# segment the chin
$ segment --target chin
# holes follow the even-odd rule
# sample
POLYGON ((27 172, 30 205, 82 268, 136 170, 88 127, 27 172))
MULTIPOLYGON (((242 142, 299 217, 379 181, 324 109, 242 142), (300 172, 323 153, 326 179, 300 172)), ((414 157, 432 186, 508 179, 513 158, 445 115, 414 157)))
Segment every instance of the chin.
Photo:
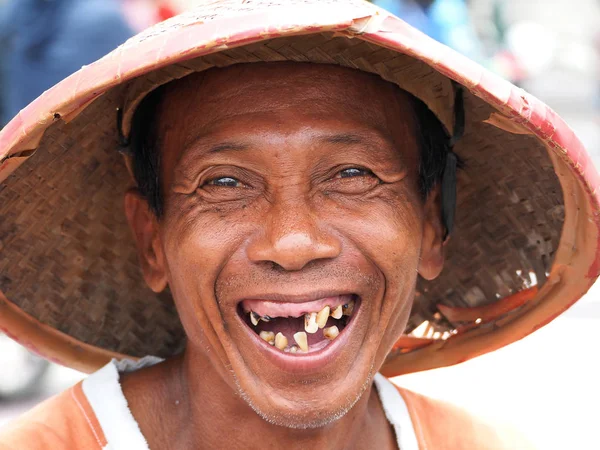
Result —
POLYGON ((351 386, 344 389, 330 390, 325 385, 315 390, 314 386, 306 385, 294 392, 276 393, 270 388, 265 388, 262 392, 271 390, 272 394, 267 397, 263 395, 251 395, 241 387, 236 378, 236 383, 238 387, 239 394, 258 416, 270 424, 291 429, 304 430, 322 428, 333 424, 338 420, 344 417, 356 404, 362 397, 371 385, 373 375, 371 370, 366 376, 365 381, 355 387, 351 386), (312 395, 314 391, 323 392, 330 392, 329 396, 322 396, 312 395))

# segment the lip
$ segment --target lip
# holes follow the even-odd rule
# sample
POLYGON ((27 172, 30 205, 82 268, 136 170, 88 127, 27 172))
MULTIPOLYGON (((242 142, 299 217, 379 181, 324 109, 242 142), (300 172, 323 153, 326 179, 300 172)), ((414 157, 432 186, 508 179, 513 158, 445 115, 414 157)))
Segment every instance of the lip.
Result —
POLYGON ((356 294, 356 291, 348 290, 320 290, 307 293, 299 294, 264 293, 254 293, 234 300, 234 303, 238 304, 244 300, 252 299, 256 299, 275 302, 290 303, 307 303, 316 301, 325 298, 356 294))
MULTIPOLYGON (((242 323, 242 327, 249 336, 251 341, 256 347, 261 354, 274 365, 281 370, 289 373, 300 374, 308 374, 317 372, 333 362, 340 356, 344 348, 348 343, 351 334, 362 315, 362 298, 357 295, 354 312, 347 324, 337 337, 327 346, 319 350, 305 354, 301 353, 292 354, 283 352, 275 348, 259 337, 238 314, 238 320, 242 323)), ((346 295, 337 291, 329 296, 342 295, 346 295)), ((315 298, 310 296, 305 298, 315 298)))

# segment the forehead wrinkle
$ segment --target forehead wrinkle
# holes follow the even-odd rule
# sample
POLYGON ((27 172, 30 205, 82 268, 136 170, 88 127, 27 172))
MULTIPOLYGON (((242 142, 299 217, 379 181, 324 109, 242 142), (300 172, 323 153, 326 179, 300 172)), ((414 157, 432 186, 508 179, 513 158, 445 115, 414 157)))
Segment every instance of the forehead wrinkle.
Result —
POLYGON ((347 119, 374 128, 391 137, 400 153, 411 152, 410 147, 416 147, 415 118, 409 99, 398 87, 375 76, 361 72, 336 66, 312 65, 297 63, 284 64, 278 63, 254 63, 221 69, 211 69, 179 80, 169 87, 161 105, 161 128, 168 144, 170 156, 176 165, 188 152, 184 150, 191 142, 198 141, 200 135, 210 135, 223 119, 231 129, 237 119, 242 123, 244 114, 253 119, 263 114, 273 114, 268 132, 279 127, 289 119, 302 122, 302 116, 321 120, 319 116, 347 119))
MULTIPOLYGON (((188 141, 181 146, 184 154, 182 158, 209 156, 213 154, 226 153, 232 154, 251 149, 260 150, 264 147, 278 146, 282 149, 291 138, 299 144, 312 146, 319 145, 364 146, 371 149, 388 148, 398 148, 398 143, 391 128, 385 120, 368 121, 356 116, 332 116, 331 112, 307 111, 296 107, 288 110, 279 110, 257 113, 242 111, 232 116, 219 117, 201 126, 201 133, 191 134, 188 141), (294 139, 300 136, 300 140, 294 139), (304 112, 298 113, 299 109, 304 112)), ((406 140, 406 133, 402 133, 402 148, 406 140)), ((396 122, 395 131, 400 128, 396 122)))
MULTIPOLYGON (((176 82, 174 86, 169 89, 169 96, 175 92, 173 106, 179 106, 179 108, 167 108, 168 122, 175 110, 193 111, 202 117, 203 124, 208 125, 216 118, 236 115, 241 109, 247 113, 257 113, 261 111, 283 110, 287 108, 301 108, 308 103, 312 111, 329 111, 334 110, 343 114, 352 114, 370 120, 382 121, 386 104, 394 94, 391 90, 395 86, 369 74, 335 66, 298 64, 292 66, 296 70, 288 71, 272 70, 277 68, 290 68, 290 65, 252 63, 252 64, 233 66, 225 69, 211 69, 201 77, 192 75, 176 82), (178 101, 183 98, 184 101, 177 105, 178 101)), ((185 123, 190 121, 189 114, 174 114, 183 117, 185 123)), ((179 123, 182 122, 182 117, 177 117, 179 123)), ((191 121, 196 122, 196 116, 191 121)))
POLYGON ((202 112, 209 116, 217 110, 223 114, 239 110, 240 105, 244 105, 248 112, 257 112, 261 110, 271 110, 272 104, 264 105, 266 99, 274 99, 280 108, 294 107, 301 103, 312 103, 317 98, 316 109, 327 103, 367 116, 379 116, 391 97, 398 101, 398 87, 374 75, 338 66, 295 63, 251 63, 231 66, 227 68, 213 69, 186 77, 173 83, 168 90, 169 97, 173 94, 180 99, 184 98, 183 108, 166 108, 165 113, 172 113, 174 109, 183 109, 188 112, 200 106, 202 112), (279 71, 286 68, 295 70, 279 71))
POLYGON ((202 112, 209 116, 217 112, 221 115, 227 115, 239 110, 242 105, 248 112, 296 107, 301 103, 310 103, 314 110, 327 109, 332 105, 359 113, 370 110, 371 115, 381 113, 380 105, 373 105, 373 99, 389 98, 389 83, 377 77, 358 71, 337 66, 294 63, 252 63, 232 66, 224 69, 211 69, 207 71, 200 86, 194 82, 195 75, 188 76, 185 83, 178 84, 184 91, 189 106, 196 107, 200 106, 202 112), (201 102, 190 103, 193 97, 199 97, 198 91, 202 91, 201 102))
POLYGON ((326 64, 280 63, 258 63, 240 64, 220 69, 210 69, 206 78, 206 86, 209 91, 224 98, 238 97, 240 93, 257 92, 259 97, 276 89, 278 92, 291 90, 296 92, 301 86, 302 96, 313 94, 320 98, 330 93, 329 85, 333 82, 347 82, 351 79, 360 80, 364 85, 366 73, 359 71, 326 64), (239 81, 243 79, 243 86, 239 81))

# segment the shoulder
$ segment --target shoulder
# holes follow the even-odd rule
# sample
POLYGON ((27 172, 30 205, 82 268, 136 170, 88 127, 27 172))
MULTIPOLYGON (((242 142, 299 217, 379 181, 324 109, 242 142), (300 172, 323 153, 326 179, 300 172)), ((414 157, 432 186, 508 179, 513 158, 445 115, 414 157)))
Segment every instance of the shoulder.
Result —
POLYGON ((82 390, 82 384, 79 383, 73 387, 39 405, 0 431, 0 450, 25 450, 30 449, 43 450, 102 449, 106 447, 107 443, 99 423, 82 390))
POLYGON ((533 450, 533 445, 517 432, 509 427, 491 423, 481 419, 454 405, 424 396, 394 385, 406 404, 419 443, 419 447, 425 449, 443 448, 454 449, 472 449, 476 448, 533 450))

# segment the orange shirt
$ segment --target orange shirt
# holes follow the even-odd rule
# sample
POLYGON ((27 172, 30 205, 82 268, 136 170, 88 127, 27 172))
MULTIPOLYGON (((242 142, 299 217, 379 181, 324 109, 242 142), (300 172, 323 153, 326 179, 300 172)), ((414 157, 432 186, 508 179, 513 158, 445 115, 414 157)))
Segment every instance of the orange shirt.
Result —
MULTIPOLYGON (((148 449, 147 444, 128 409, 118 381, 117 367, 110 364, 86 380, 34 408, 0 432, 0 450, 116 450, 125 449, 129 450, 148 449), (117 399, 113 403, 110 399, 111 395, 117 399)), ((382 376, 378 374, 374 381, 387 417, 395 430, 400 450, 475 449, 532 449, 531 445, 514 432, 488 424, 451 405, 437 401, 395 386, 382 376)))

